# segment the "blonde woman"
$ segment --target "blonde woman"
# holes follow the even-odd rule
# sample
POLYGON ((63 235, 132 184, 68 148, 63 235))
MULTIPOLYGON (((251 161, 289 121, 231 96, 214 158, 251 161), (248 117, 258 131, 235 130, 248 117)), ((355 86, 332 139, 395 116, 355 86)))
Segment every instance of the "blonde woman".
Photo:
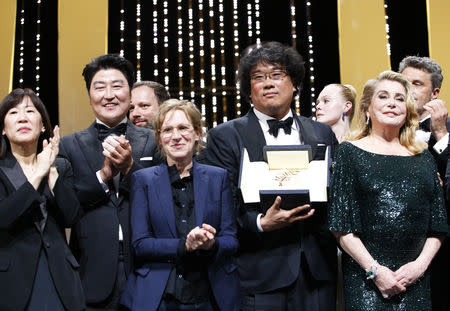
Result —
POLYGON ((359 122, 356 130, 350 134, 349 142, 342 142, 336 158, 331 189, 331 201, 329 213, 329 227, 346 253, 343 258, 344 288, 346 310, 431 310, 428 268, 430 263, 440 246, 447 229, 446 217, 442 189, 439 183, 433 158, 425 148, 425 144, 415 141, 414 134, 418 123, 410 83, 400 74, 387 71, 380 74, 377 79, 369 80, 365 85, 358 111, 359 122))

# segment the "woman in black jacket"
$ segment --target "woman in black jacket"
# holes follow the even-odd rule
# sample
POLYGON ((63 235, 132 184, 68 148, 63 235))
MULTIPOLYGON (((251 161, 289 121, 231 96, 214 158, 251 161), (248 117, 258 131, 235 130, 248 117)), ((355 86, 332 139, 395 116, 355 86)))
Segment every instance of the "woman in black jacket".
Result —
POLYGON ((82 288, 78 273, 79 266, 67 245, 65 235, 65 228, 71 226, 78 218, 81 211, 71 183, 72 173, 70 165, 66 160, 57 159, 59 139, 59 127, 52 130, 45 106, 31 89, 15 89, 5 97, 0 106, 0 128, 2 135, 0 142, 0 310, 81 310, 85 308, 82 288))

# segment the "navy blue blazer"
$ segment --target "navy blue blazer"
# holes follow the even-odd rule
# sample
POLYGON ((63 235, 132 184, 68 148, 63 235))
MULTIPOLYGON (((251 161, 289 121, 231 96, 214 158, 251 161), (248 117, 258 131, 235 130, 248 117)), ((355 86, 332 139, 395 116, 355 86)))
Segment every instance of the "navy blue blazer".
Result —
MULTIPOLYGON (((143 263, 130 276, 125 290, 122 297, 121 303, 132 310, 157 310, 166 286, 174 262, 177 258, 177 248, 180 240, 176 228, 172 193, 167 164, 140 170, 133 174, 132 181, 131 202, 131 221, 132 243, 137 261, 143 263)), ((236 236, 235 214, 231 202, 231 194, 226 171, 220 168, 200 164, 194 161, 193 168, 194 197, 195 205, 196 225, 200 226, 204 223, 211 225, 217 230, 215 238, 219 244, 218 250, 208 268, 209 281, 216 301, 221 310, 231 311, 238 310, 239 292, 239 280, 236 267, 233 261, 233 256, 238 248, 238 242, 236 236)))

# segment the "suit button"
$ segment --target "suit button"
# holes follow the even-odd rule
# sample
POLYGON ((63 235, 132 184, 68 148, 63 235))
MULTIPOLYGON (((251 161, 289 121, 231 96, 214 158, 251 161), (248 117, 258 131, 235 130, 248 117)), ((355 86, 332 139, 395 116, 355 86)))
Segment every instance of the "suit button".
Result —
POLYGON ((45 245, 47 248, 50 248, 50 243, 48 242, 46 242, 45 245))
POLYGON ((183 276, 181 275, 183 274, 179 274, 178 277, 180 279, 182 279, 183 276))

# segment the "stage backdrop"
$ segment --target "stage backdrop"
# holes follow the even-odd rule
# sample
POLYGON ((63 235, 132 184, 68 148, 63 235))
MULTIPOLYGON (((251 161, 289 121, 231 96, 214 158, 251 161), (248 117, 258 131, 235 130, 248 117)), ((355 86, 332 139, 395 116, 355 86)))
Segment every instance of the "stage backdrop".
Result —
MULTIPOLYGON (((249 110, 250 103, 241 97, 235 82, 235 76, 240 54, 248 45, 260 42, 274 40, 295 46, 304 57, 306 74, 300 97, 296 98, 292 105, 302 115, 314 117, 316 97, 325 84, 340 82, 354 84, 359 94, 365 82, 383 70, 397 69, 399 61, 406 55, 429 56, 436 59, 444 68, 444 77, 450 62, 449 49, 450 45, 446 31, 449 27, 450 2, 443 0, 402 2, 393 0, 360 1, 356 0, 275 1, 243 0, 101 0, 97 1, 87 0, 5 0, 2 10, 2 69, 4 74, 0 82, 3 97, 13 87, 30 87, 37 91, 49 109, 53 123, 60 123, 64 135, 87 127, 93 119, 85 86, 81 74, 83 67, 91 58, 106 53, 120 53, 136 66, 138 80, 153 80, 165 84, 173 97, 193 100, 203 113, 207 126, 211 127, 244 114, 249 110)), ((449 102, 447 84, 444 78, 443 99, 449 102)))

